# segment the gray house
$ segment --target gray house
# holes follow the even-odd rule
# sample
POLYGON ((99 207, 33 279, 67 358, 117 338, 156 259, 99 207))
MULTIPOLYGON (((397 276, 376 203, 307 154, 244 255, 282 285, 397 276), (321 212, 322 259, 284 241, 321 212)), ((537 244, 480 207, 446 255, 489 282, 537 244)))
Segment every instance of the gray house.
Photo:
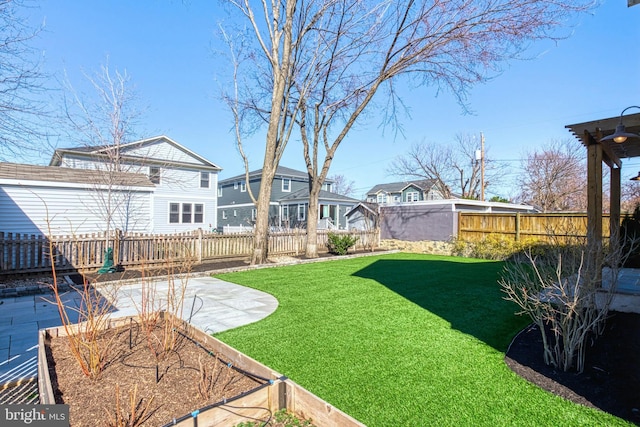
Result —
MULTIPOLYGON (((272 228, 306 228, 307 214, 309 203, 309 182, 308 173, 285 167, 279 165, 272 186, 269 221, 272 228)), ((262 169, 249 172, 249 184, 244 174, 218 181, 218 229, 228 229, 252 228, 256 218, 256 207, 252 201, 248 191, 249 187, 257 199, 261 181, 262 169)), ((323 186, 319 199, 319 228, 331 228, 342 229, 346 228, 346 221, 345 214, 359 201, 332 192, 333 180, 327 180, 323 186)))
POLYGON ((393 203, 414 202, 429 200, 440 200, 444 199, 440 191, 438 191, 436 185, 437 181, 434 179, 408 181, 380 184, 376 185, 367 192, 366 202, 375 203, 382 205, 393 203))

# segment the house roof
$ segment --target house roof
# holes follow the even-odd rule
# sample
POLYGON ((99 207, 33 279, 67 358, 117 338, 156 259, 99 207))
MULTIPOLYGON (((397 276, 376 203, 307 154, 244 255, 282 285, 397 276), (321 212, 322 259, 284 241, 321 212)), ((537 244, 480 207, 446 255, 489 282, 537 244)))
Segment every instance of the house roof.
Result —
MULTIPOLYGON (((331 201, 345 203, 357 203, 360 201, 355 199, 339 194, 321 190, 319 196, 319 201, 331 201)), ((309 201, 309 190, 305 188, 291 193, 284 196, 277 200, 280 202, 284 202, 309 201)))
POLYGON ((23 181, 37 181, 60 182, 101 185, 109 184, 121 186, 138 187, 155 187, 146 175, 133 173, 121 172, 114 172, 110 181, 109 176, 105 171, 69 168, 54 166, 43 166, 9 163, 0 163, 0 179, 7 179, 23 181))
POLYGON ((377 216, 378 209, 379 205, 377 203, 367 202, 363 202, 361 201, 344 215, 348 216, 352 216, 355 212, 357 212, 359 207, 361 207, 365 210, 370 212, 372 214, 377 216))
MULTIPOLYGON (((286 167, 282 166, 277 166, 275 177, 281 177, 296 178, 306 180, 308 179, 308 173, 305 171, 301 171, 286 167)), ((219 184, 227 184, 236 181, 245 179, 245 173, 228 178, 219 181, 219 184)), ((262 177, 262 169, 259 169, 249 172, 249 179, 262 177)), ((326 182, 334 183, 334 180, 330 179, 326 179, 326 182)))
MULTIPOLYGON (((206 167, 220 171, 222 168, 166 136, 162 135, 153 137, 119 145, 121 151, 126 152, 127 150, 155 144, 159 142, 165 142, 200 162, 206 167)), ((99 145, 97 146, 85 146, 56 149, 49 164, 51 166, 59 166, 64 154, 77 154, 95 157, 106 156, 109 151, 114 149, 114 145, 99 145)), ((171 159, 156 158, 145 158, 144 161, 148 163, 160 163, 183 164, 183 162, 172 161, 171 159)), ((142 158, 135 156, 128 156, 124 155, 122 159, 136 160, 140 161, 142 158)), ((190 163, 189 166, 194 166, 190 163)))
POLYGON ((435 185, 436 179, 426 179, 424 180, 419 180, 398 182, 381 184, 375 185, 372 189, 367 192, 367 195, 372 195, 376 194, 380 192, 391 193, 397 193, 401 192, 408 187, 413 185, 424 191, 428 190, 435 185))

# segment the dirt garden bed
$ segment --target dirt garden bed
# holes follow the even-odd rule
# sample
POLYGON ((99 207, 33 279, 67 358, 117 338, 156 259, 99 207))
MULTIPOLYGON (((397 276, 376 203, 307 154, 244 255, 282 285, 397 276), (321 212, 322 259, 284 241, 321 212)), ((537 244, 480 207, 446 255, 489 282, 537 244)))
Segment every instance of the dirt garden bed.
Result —
POLYGON ((100 334, 100 342, 107 343, 108 352, 104 369, 97 378, 86 378, 71 352, 64 327, 41 330, 38 362, 39 391, 42 404, 61 403, 70 405, 70 427, 105 425, 163 426, 168 425, 193 426, 195 417, 199 426, 229 426, 256 421, 263 425, 280 411, 284 410, 302 420, 310 420, 317 426, 363 427, 360 423, 276 372, 173 316, 166 315, 173 327, 169 329, 178 332, 173 349, 160 353, 157 346, 168 333, 162 322, 150 333, 137 316, 113 320, 113 324, 100 334))

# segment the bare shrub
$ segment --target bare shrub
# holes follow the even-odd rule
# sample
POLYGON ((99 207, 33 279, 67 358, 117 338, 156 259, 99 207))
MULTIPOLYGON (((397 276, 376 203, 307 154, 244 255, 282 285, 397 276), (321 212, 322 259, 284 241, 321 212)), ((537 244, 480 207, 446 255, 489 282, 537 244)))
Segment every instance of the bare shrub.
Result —
POLYGON ((199 371, 198 392, 203 399, 208 400, 214 400, 214 390, 220 390, 222 395, 231 378, 230 373, 230 368, 218 358, 214 356, 205 356, 205 360, 203 362, 201 355, 198 358, 199 371), (220 384, 222 386, 215 387, 220 384))
POLYGON ((153 396, 145 402, 143 398, 138 399, 137 394, 137 384, 129 393, 128 408, 121 404, 120 389, 117 383, 115 389, 115 407, 111 410, 105 408, 109 420, 107 425, 110 427, 136 427, 141 425, 152 415, 151 405, 154 399, 153 396))
POLYGON ((147 279, 143 272, 140 301, 133 301, 146 339, 147 345, 156 360, 160 360, 165 353, 175 351, 180 335, 177 331, 177 322, 182 319, 186 288, 195 259, 190 248, 183 246, 181 261, 177 262, 172 259, 168 259, 164 267, 166 272, 167 287, 164 292, 158 288, 158 281, 147 279), (163 316, 162 313, 167 313, 173 316, 163 316))
POLYGON ((107 328, 109 314, 111 310, 111 305, 100 293, 83 275, 83 286, 76 289, 80 296, 80 307, 67 307, 63 300, 63 294, 60 289, 55 266, 55 259, 56 249, 49 229, 49 257, 52 268, 52 282, 53 299, 51 303, 57 306, 62 325, 65 331, 71 353, 77 362, 83 374, 92 379, 97 379, 105 367, 111 347, 111 339, 101 339, 101 332, 107 328), (77 323, 71 320, 70 312, 75 312, 78 318, 77 323))
POLYGON ((589 244, 582 242, 571 244, 567 236, 563 236, 564 243, 549 245, 544 252, 533 253, 531 249, 513 257, 506 264, 500 282, 502 289, 506 294, 505 299, 514 302, 521 310, 517 313, 528 315, 541 331, 544 349, 544 362, 566 371, 573 369, 582 373, 584 366, 585 350, 590 341, 602 333, 617 284, 619 270, 626 255, 618 239, 613 239, 609 247, 603 251, 600 245, 589 238, 589 244))

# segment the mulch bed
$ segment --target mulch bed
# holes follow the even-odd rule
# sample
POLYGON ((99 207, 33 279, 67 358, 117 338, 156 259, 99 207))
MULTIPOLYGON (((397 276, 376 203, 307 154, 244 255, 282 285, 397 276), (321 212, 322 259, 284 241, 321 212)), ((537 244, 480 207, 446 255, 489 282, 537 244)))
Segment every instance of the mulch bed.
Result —
POLYGON ((255 379, 237 371, 190 340, 179 335, 173 351, 159 353, 157 340, 163 337, 163 330, 159 324, 149 334, 138 323, 133 325, 109 330, 99 338, 102 343, 109 342, 106 368, 97 379, 91 379, 83 375, 75 358, 71 355, 67 338, 52 338, 47 354, 56 402, 70 405, 70 424, 74 427, 85 426, 89 427, 110 425, 110 418, 115 419, 118 406, 116 399, 116 386, 120 394, 119 413, 124 414, 130 413, 130 395, 136 390, 135 404, 143 408, 149 403, 149 410, 143 423, 133 423, 124 425, 155 426, 164 425, 195 410, 253 389, 266 381, 255 379))
POLYGON ((565 372, 545 364, 543 360, 543 349, 540 331, 533 325, 528 327, 515 337, 505 356, 506 363, 513 371, 527 380, 552 393, 577 403, 602 410, 634 423, 640 425, 640 315, 627 313, 612 313, 606 324, 605 332, 587 349, 584 372, 580 374, 573 372, 565 372))

